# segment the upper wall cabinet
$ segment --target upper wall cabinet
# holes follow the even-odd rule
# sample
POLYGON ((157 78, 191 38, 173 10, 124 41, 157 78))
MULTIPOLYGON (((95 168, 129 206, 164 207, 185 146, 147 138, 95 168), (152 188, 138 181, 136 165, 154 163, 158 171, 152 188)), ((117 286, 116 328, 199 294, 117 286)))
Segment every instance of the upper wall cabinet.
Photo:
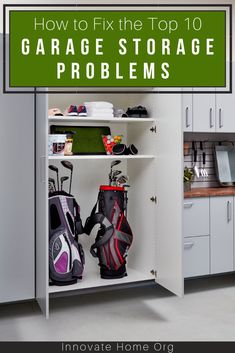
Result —
MULTIPOLYGON (((216 131, 219 132, 235 132, 235 95, 234 91, 235 87, 234 79, 235 79, 233 76, 232 85, 232 89, 233 93, 231 94, 216 94, 216 131)), ((232 72, 234 72, 235 66, 234 64, 232 72)))
POLYGON ((193 131, 198 132, 215 132, 215 128, 216 124, 215 119, 215 102, 216 104, 215 94, 193 94, 192 105, 193 103, 193 131))
MULTIPOLYGON (((184 133, 190 131, 197 132, 235 132, 235 95, 234 91, 235 87, 234 80, 233 78, 233 93, 229 94, 224 93, 220 94, 216 94, 216 90, 214 88, 215 94, 211 93, 199 94, 195 93, 182 95, 182 112, 184 133)), ((234 66, 233 69, 234 72, 234 66)))

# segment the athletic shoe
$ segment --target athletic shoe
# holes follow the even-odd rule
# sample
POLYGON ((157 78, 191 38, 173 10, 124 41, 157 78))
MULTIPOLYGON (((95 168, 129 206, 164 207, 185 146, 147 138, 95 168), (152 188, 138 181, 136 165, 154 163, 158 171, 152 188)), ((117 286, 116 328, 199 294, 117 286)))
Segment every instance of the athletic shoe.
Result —
POLYGON ((69 109, 68 107, 68 115, 73 116, 77 116, 78 114, 77 106, 73 105, 70 105, 69 109))
POLYGON ((49 109, 48 112, 48 116, 63 116, 63 114, 60 109, 56 108, 51 108, 53 109, 49 109))
POLYGON ((78 112, 78 116, 87 116, 87 111, 85 106, 84 105, 80 105, 77 110, 78 112))

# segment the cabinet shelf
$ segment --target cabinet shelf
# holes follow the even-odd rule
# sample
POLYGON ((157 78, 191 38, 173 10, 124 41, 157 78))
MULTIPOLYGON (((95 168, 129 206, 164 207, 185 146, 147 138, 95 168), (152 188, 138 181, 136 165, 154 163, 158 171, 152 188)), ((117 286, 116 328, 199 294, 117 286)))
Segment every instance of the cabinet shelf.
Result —
POLYGON ((156 157, 153 155, 80 155, 66 156, 60 155, 58 156, 49 156, 48 159, 51 160, 107 160, 120 159, 124 160, 129 159, 153 159, 156 157))
POLYGON ((114 118, 96 117, 88 117, 68 116, 49 116, 48 119, 49 122, 57 123, 62 122, 64 123, 69 122, 77 122, 75 123, 84 122, 100 122, 119 123, 153 123, 155 120, 152 118, 120 118, 112 117, 114 118))
POLYGON ((82 290, 90 288, 94 288, 112 286, 117 285, 115 286, 131 283, 146 281, 154 281, 153 275, 149 273, 144 273, 128 268, 127 271, 129 276, 119 279, 111 279, 107 280, 100 278, 99 270, 98 266, 94 271, 85 271, 83 279, 77 283, 73 285, 61 286, 49 286, 49 294, 55 293, 73 291, 78 290, 82 290))

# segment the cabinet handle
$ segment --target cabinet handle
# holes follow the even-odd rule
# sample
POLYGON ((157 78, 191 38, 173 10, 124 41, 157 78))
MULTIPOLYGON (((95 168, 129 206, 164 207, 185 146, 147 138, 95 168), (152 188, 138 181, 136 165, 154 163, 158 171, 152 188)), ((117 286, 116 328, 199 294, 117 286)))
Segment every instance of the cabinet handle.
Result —
POLYGON ((230 222, 232 218, 232 210, 231 207, 232 209, 231 205, 232 207, 231 201, 227 201, 227 221, 230 222))
POLYGON ((188 243, 184 243, 184 249, 189 249, 193 247, 194 243, 195 242, 186 242, 188 243))
POLYGON ((189 116, 188 112, 189 114, 189 107, 186 107, 185 113, 186 115, 186 126, 187 128, 190 127, 189 116))
POLYGON ((222 128, 223 126, 222 114, 222 110, 220 107, 219 112, 219 128, 222 128))
POLYGON ((210 118, 210 128, 213 128, 214 124, 213 119, 213 108, 210 108, 209 114, 210 118))
POLYGON ((184 208, 191 208, 193 206, 193 202, 188 202, 184 203, 184 208))

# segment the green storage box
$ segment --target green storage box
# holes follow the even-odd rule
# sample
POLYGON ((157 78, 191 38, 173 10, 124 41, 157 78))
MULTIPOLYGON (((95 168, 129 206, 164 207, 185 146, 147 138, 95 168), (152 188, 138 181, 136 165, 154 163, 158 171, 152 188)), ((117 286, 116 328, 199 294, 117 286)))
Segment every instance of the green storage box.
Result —
POLYGON ((102 139, 102 135, 110 135, 111 133, 110 128, 106 126, 99 127, 85 126, 64 126, 52 125, 50 128, 50 134, 69 134, 73 133, 73 146, 72 151, 74 155, 105 155, 106 153, 103 143, 102 139))

